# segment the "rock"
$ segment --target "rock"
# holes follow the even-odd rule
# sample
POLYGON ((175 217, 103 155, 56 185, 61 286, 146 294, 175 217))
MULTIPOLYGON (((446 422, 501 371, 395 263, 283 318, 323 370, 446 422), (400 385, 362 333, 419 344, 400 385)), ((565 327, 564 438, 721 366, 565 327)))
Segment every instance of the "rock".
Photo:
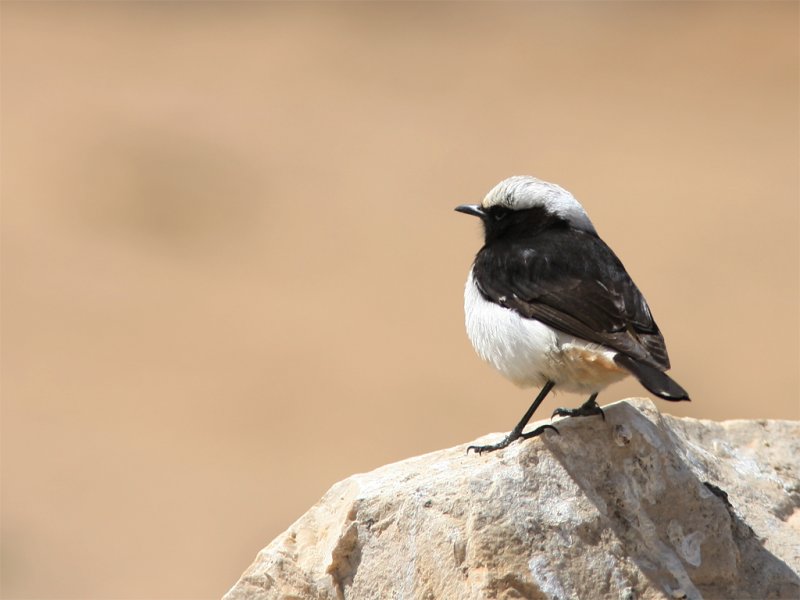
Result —
MULTIPOLYGON (((650 401, 636 399, 605 406, 606 420, 596 417, 558 420, 559 435, 551 432, 486 455, 466 454, 466 444, 387 465, 369 473, 355 475, 333 486, 315 506, 258 554, 256 560, 227 594, 225 600, 264 599, 534 599, 611 598, 615 599, 800 598, 800 423, 788 421, 740 421, 714 422, 661 415, 650 401)), ((472 443, 496 442, 503 434, 492 434, 472 443)))

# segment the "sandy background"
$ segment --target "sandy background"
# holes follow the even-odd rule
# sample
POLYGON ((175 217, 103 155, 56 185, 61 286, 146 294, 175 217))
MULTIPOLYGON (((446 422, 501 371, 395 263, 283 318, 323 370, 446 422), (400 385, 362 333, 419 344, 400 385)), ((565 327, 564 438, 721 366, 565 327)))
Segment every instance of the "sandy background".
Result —
MULTIPOLYGON (((800 418, 798 291, 798 3, 685 3, 343 4, 2 2, 2 594, 4 598, 215 598, 228 588, 262 547, 310 506, 337 479, 393 461, 512 428, 533 393, 518 390, 476 359, 463 330, 462 284, 481 239, 478 224, 451 208, 480 199, 498 180, 525 172, 560 183, 575 193, 643 290, 668 341, 675 377, 693 394, 692 404, 658 404, 673 414, 715 418, 800 418)), ((601 404, 645 392, 630 381, 601 394, 601 404)), ((583 399, 560 396, 543 404, 541 415, 583 399)))

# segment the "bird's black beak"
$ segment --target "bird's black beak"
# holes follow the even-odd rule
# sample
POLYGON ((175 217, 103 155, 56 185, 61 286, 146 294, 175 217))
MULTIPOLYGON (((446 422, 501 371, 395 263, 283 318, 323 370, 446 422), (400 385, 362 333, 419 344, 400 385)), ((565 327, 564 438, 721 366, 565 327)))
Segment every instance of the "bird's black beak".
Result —
POLYGON ((487 216, 483 209, 482 209, 480 205, 463 204, 456 207, 455 211, 478 217, 482 219, 487 216))

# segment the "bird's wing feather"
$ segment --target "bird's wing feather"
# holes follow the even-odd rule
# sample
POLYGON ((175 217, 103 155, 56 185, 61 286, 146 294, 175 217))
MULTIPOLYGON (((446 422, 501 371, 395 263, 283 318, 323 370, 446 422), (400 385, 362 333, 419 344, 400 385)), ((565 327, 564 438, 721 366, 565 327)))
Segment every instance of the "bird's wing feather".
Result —
POLYGON ((669 360, 664 341, 644 298, 612 250, 594 234, 568 229, 545 231, 518 242, 501 242, 486 246, 479 252, 474 265, 475 280, 482 294, 489 300, 513 310, 524 317, 536 319, 571 335, 614 349, 662 370, 669 369, 669 360))

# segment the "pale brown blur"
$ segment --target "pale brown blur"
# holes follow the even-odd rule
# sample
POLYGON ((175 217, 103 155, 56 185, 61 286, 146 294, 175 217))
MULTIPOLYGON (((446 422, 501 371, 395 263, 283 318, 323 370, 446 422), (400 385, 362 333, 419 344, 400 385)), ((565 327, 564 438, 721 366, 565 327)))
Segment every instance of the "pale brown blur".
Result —
MULTIPOLYGON (((512 428, 534 392, 516 389, 476 358, 463 330, 462 282, 482 239, 477 222, 452 210, 459 203, 478 201, 497 181, 513 174, 533 174, 559 183, 575 193, 646 295, 669 344, 674 377, 692 393, 693 403, 657 403, 664 412, 706 418, 798 418, 798 5, 794 3, 303 4, 2 2, 2 158, 3 242, 2 585, 5 598, 211 598, 220 596, 267 542, 291 523, 337 479, 393 461, 512 428)), ((601 403, 646 393, 632 381, 602 393, 601 403)), ((545 402, 539 418, 583 399, 562 395, 545 402)))

